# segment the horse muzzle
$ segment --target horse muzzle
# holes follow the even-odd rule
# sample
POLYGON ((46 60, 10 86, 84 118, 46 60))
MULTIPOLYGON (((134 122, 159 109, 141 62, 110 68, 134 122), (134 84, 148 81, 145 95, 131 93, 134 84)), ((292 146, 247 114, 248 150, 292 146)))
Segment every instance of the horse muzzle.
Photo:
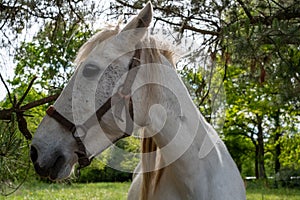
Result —
POLYGON ((30 152, 30 156, 32 161, 34 165, 34 168, 38 175, 42 177, 46 177, 52 180, 56 180, 65 178, 66 177, 71 173, 71 168, 70 170, 66 169, 68 165, 66 157, 62 154, 56 153, 52 155, 52 157, 45 162, 45 159, 39 159, 38 149, 33 146, 31 146, 30 152), (40 161, 43 160, 43 162, 40 161))

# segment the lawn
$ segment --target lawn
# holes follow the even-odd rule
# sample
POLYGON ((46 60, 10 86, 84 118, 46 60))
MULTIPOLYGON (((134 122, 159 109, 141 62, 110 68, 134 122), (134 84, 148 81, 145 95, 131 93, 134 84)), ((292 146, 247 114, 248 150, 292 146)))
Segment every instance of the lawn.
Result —
POLYGON ((289 189, 283 188, 279 189, 261 188, 254 188, 256 189, 250 188, 252 189, 247 189, 247 200, 300 200, 300 189, 289 189))
POLYGON ((36 183, 30 184, 26 183, 23 187, 13 194, 7 197, 0 196, 0 200, 61 200, 71 200, 69 199, 76 200, 125 200, 127 196, 127 192, 130 185, 130 183, 101 183, 79 184, 58 184, 36 183))
MULTIPOLYGON (((70 200, 68 199, 77 200, 121 200, 126 199, 128 189, 131 183, 101 183, 79 184, 56 184, 38 183, 34 183, 30 184, 26 183, 23 187, 13 194, 7 197, 0 196, 0 200, 46 200, 70 200)), ((252 188, 247 189, 247 200, 300 200, 300 189, 287 189, 283 188, 279 189, 257 188, 250 187, 252 188)))

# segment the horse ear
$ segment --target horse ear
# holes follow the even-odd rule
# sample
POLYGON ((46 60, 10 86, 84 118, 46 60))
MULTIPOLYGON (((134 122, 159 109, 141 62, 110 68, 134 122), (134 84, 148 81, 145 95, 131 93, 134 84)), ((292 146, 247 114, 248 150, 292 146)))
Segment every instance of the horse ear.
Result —
POLYGON ((122 32, 125 31, 133 29, 141 28, 145 28, 149 27, 150 24, 152 20, 153 14, 153 8, 151 2, 149 1, 144 8, 140 11, 138 15, 131 20, 123 29, 122 32))

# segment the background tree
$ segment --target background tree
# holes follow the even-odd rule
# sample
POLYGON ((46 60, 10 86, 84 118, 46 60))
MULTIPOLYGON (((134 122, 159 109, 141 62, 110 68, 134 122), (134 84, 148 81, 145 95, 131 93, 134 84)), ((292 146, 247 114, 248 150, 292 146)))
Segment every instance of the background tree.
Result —
POLYGON ((32 42, 22 43, 19 49, 19 53, 15 56, 15 60, 18 62, 15 68, 15 76, 11 84, 11 85, 15 87, 23 83, 29 82, 33 76, 37 76, 38 78, 35 82, 38 90, 53 94, 60 92, 68 81, 75 68, 73 63, 79 49, 92 33, 90 29, 85 26, 83 27, 77 24, 66 24, 62 22, 60 25, 56 24, 48 23, 37 33, 32 42), (55 30, 56 36, 51 35, 55 30))
POLYGON ((283 135, 283 129, 287 132, 298 123, 296 115, 292 114, 294 107, 292 107, 288 104, 282 104, 280 96, 276 91, 276 87, 272 82, 266 81, 263 85, 252 78, 246 70, 242 70, 233 66, 229 66, 227 73, 227 80, 225 81, 225 85, 227 93, 227 114, 225 126, 225 135, 239 135, 243 136, 245 141, 249 138, 254 147, 255 157, 255 173, 257 178, 262 178, 266 176, 265 167, 265 153, 270 151, 274 161, 274 171, 270 171, 269 175, 279 172, 280 168, 278 147, 280 147, 278 135, 283 135))

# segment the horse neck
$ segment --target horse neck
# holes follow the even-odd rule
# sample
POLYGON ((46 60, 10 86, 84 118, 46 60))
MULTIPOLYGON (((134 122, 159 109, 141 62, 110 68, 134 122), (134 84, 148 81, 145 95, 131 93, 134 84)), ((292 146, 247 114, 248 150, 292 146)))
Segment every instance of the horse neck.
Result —
POLYGON ((142 144, 143 153, 142 158, 143 181, 142 188, 142 193, 148 195, 150 188, 155 189, 166 170, 176 171, 176 173, 182 174, 180 181, 184 184, 189 181, 187 177, 192 177, 195 173, 191 167, 197 165, 198 159, 207 155, 213 147, 218 138, 216 134, 200 113, 194 104, 186 88, 181 80, 176 73, 175 69, 169 66, 163 65, 159 66, 146 66, 141 69, 140 77, 138 77, 139 84, 146 85, 139 93, 139 97, 135 101, 135 108, 138 119, 144 119, 140 122, 144 128, 144 138, 142 144), (214 139, 210 135, 216 136, 214 139), (187 176, 188 173, 192 176, 187 176), (191 157, 197 159, 190 159, 191 157))
MULTIPOLYGON (((138 100, 134 101, 137 123, 147 129, 145 137, 152 138, 157 146, 161 149, 161 153, 166 155, 170 152, 173 152, 169 149, 174 147, 178 152, 178 147, 181 147, 182 153, 191 146, 190 145, 196 142, 199 149, 202 145, 202 141, 206 141, 208 143, 214 143, 218 140, 218 136, 212 127, 208 124, 195 105, 192 100, 187 89, 182 81, 178 76, 174 68, 167 61, 162 59, 163 64, 145 65, 141 68, 136 82, 138 83, 136 88, 143 88, 137 92, 138 100)), ((212 149, 206 147, 206 149, 212 149)), ((203 154, 203 149, 201 153, 203 154)))

